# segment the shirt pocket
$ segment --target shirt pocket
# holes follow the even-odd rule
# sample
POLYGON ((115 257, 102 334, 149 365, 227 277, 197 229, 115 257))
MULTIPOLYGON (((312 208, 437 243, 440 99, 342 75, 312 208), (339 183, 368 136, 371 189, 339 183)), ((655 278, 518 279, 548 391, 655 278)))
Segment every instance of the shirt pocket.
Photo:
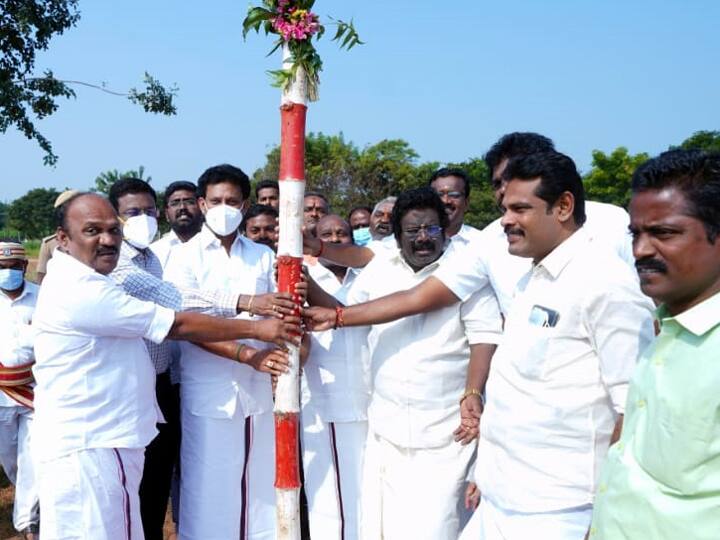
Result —
POLYGON ((532 379, 542 379, 544 375, 546 366, 546 360, 552 336, 554 332, 554 328, 529 325, 525 330, 518 341, 513 347, 513 362, 518 372, 525 377, 532 379))

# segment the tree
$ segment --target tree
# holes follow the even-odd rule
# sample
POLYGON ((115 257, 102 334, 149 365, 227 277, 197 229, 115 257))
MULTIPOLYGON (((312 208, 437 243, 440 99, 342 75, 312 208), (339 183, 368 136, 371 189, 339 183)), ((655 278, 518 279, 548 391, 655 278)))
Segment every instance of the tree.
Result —
POLYGON ((0 201, 0 230, 4 230, 7 220, 7 215, 8 205, 5 203, 0 201))
POLYGON ((488 180, 490 176, 487 166, 481 158, 472 158, 463 162, 447 164, 447 167, 456 167, 465 171, 469 176, 471 188, 469 209, 465 216, 465 223, 473 226, 477 228, 483 228, 502 215, 496 201, 490 182, 488 180))
POLYGON ((51 142, 36 129, 35 122, 52 114, 58 109, 57 98, 76 97, 71 85, 85 85, 115 95, 124 96, 133 103, 140 105, 148 112, 173 115, 177 112, 172 100, 177 92, 177 87, 166 88, 146 72, 143 91, 132 88, 126 92, 115 92, 102 86, 80 81, 63 80, 56 78, 51 70, 46 70, 41 76, 34 73, 36 52, 47 50, 52 37, 63 33, 77 24, 80 18, 76 0, 26 0, 20 1, 2 0, 0 12, 0 84, 0 133, 4 133, 13 125, 29 139, 35 140, 45 153, 43 160, 46 165, 54 165, 58 158, 53 151, 51 142))
POLYGON ((614 204, 626 208, 630 199, 630 190, 632 175, 637 167, 649 158, 648 153, 641 153, 634 155, 629 154, 627 148, 620 146, 608 155, 598 150, 593 151, 592 169, 585 175, 584 182, 587 199, 614 204))
POLYGON ((711 152, 720 152, 720 131, 696 131, 693 135, 686 139, 680 144, 679 148, 686 149, 699 149, 711 152))
POLYGON ((146 179, 144 176, 145 171, 144 166, 140 165, 137 170, 129 170, 121 173, 116 169, 106 171, 97 176, 95 180, 95 185, 90 191, 97 192, 107 195, 111 186, 117 181, 124 178, 137 178, 150 183, 152 179, 149 175, 146 179))
POLYGON ((39 239, 52 233, 55 228, 54 217, 54 204, 59 192, 53 188, 49 189, 43 188, 36 188, 10 203, 7 214, 7 227, 17 230, 25 239, 39 239))

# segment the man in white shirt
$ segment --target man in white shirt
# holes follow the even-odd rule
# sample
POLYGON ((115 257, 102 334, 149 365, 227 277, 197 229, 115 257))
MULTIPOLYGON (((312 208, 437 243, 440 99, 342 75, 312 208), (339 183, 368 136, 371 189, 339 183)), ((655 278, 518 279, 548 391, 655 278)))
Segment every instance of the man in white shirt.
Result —
MULTIPOLYGON (((501 317, 492 291, 486 287, 458 308, 452 307, 429 314, 370 327, 368 337, 370 356, 372 393, 368 413, 368 434, 362 488, 362 537, 367 539, 384 538, 457 539, 460 520, 458 509, 464 482, 475 447, 455 441, 455 432, 460 420, 460 403, 467 395, 480 396, 484 385, 482 377, 469 378, 470 365, 487 367, 501 332, 501 317)), ((398 247, 393 254, 378 254, 356 279, 348 296, 349 303, 363 302, 410 287, 426 278, 439 266, 445 243, 444 229, 448 222, 444 205, 432 189, 422 188, 404 193, 397 200, 393 213, 393 227, 398 247)), ((342 308, 338 308, 336 326, 342 326, 342 308)))
MULTIPOLYGON (((356 336, 362 329, 340 329, 311 334, 310 356, 303 370, 301 398, 302 404, 301 422, 304 475, 304 488, 308 503, 310 537, 329 540, 358 540, 360 532, 360 487, 364 449, 367 432, 368 375, 362 352, 362 342, 356 336)), ((345 302, 348 290, 355 276, 354 270, 333 264, 321 258, 308 261, 308 271, 312 280, 309 298, 313 301, 315 286, 341 302, 345 302)), ((317 237, 327 243, 352 244, 352 232, 348 223, 337 215, 329 215, 320 219, 316 228, 317 237)))
MULTIPOLYGON (((181 417, 182 433, 179 537, 183 539, 224 540, 231 538, 275 538, 275 505, 273 460, 274 450, 271 383, 269 374, 257 371, 262 363, 269 373, 280 374, 284 369, 274 349, 265 349, 252 366, 218 361, 218 353, 190 343, 181 343, 181 417)), ((250 305, 257 296, 274 291, 274 253, 269 248, 251 241, 239 234, 242 213, 249 201, 250 183, 244 172, 230 165, 220 165, 206 170, 198 181, 199 205, 205 217, 205 224, 199 234, 187 242, 174 248, 167 269, 166 277, 181 287, 220 290, 248 296, 250 305)), ((246 312, 241 317, 250 318, 246 312)))
POLYGON ((150 247, 159 259, 164 269, 169 259, 171 249, 175 246, 185 242, 192 238, 200 231, 203 221, 203 217, 197 203, 196 186, 192 182, 184 181, 177 181, 168 185, 164 193, 165 217, 171 228, 169 232, 159 239, 152 243, 150 247))
POLYGON ((253 336, 280 344, 291 339, 298 326, 276 320, 253 322, 219 319, 193 313, 176 313, 169 309, 127 296, 109 275, 117 264, 122 235, 120 223, 114 210, 107 200, 97 194, 78 194, 58 208, 58 249, 50 263, 38 300, 33 322, 37 332, 35 344, 35 422, 33 428, 33 446, 42 512, 44 538, 130 539, 143 537, 139 513, 138 490, 142 472, 144 447, 157 435, 156 424, 161 418, 155 397, 155 372, 142 337, 159 343, 166 338, 212 341, 224 341, 253 336))
POLYGON ((30 429, 33 415, 32 404, 33 393, 31 368, 34 361, 33 346, 33 334, 31 323, 37 299, 38 287, 25 279, 27 259, 23 245, 13 239, 0 240, 0 463, 7 477, 15 486, 15 496, 13 508, 13 526, 26 539, 36 539, 39 529, 39 513, 37 487, 35 482, 31 451, 30 429))

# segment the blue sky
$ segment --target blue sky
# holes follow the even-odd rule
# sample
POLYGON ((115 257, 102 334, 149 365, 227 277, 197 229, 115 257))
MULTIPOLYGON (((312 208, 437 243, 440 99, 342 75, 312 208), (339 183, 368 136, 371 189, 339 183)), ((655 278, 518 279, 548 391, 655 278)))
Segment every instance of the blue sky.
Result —
MULTIPOLYGON (((720 68, 720 1, 529 0, 432 2, 423 0, 317 0, 318 14, 353 19, 366 45, 340 53, 326 35, 318 46, 325 63, 319 101, 310 106, 307 129, 331 134, 342 131, 347 139, 361 146, 387 138, 405 138, 425 161, 458 161, 482 155, 502 133, 533 129, 549 136, 585 170, 589 169, 592 149, 610 151, 621 144, 634 152, 658 153, 700 129, 720 129, 720 68)), ((77 87, 77 99, 63 102, 55 115, 36 124, 52 142, 60 160, 55 169, 43 166, 41 149, 12 130, 0 137, 0 200, 10 201, 34 187, 89 188, 98 174, 109 169, 127 170, 143 165, 158 189, 177 179, 195 180, 206 167, 228 161, 251 173, 264 163, 264 155, 279 139, 278 91, 269 85, 265 70, 278 68, 279 57, 265 58, 271 39, 253 34, 243 43, 241 27, 248 1, 179 2, 170 0, 107 2, 80 0, 80 24, 52 42, 49 50, 38 58, 37 69, 50 67, 59 78, 83 80, 122 90, 139 84, 145 69, 165 83, 179 85, 177 117, 147 115, 124 99, 77 87)))

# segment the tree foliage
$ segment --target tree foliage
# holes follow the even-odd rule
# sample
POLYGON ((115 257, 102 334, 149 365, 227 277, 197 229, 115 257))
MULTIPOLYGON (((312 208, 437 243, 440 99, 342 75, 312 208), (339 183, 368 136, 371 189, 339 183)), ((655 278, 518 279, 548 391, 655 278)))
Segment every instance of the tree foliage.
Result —
POLYGON ((690 149, 694 148, 712 152, 720 152, 720 131, 697 131, 691 136, 683 141, 679 146, 679 148, 686 149, 690 149))
POLYGON ((144 90, 131 89, 125 93, 111 91, 102 86, 83 82, 57 79, 50 69, 39 75, 34 72, 36 52, 47 50, 51 39, 76 25, 80 17, 76 0, 0 0, 0 110, 0 133, 5 133, 9 127, 15 127, 29 139, 35 141, 45 153, 43 160, 46 165, 54 165, 59 157, 53 152, 52 143, 35 127, 35 122, 53 114, 58 108, 57 98, 76 97, 71 85, 79 84, 92 87, 111 94, 123 96, 143 107, 145 111, 171 115, 177 113, 172 99, 177 94, 177 87, 164 88, 156 79, 145 73, 144 90))
POLYGON ((596 149, 592 153, 593 158, 592 169, 584 176, 584 182, 587 199, 614 204, 626 208, 630 199, 630 191, 632 175, 636 168, 650 157, 645 153, 631 155, 625 147, 619 146, 610 155, 596 149))
MULTIPOLYGON (((402 191, 427 184, 431 175, 441 165, 436 162, 418 163, 418 153, 403 139, 387 139, 360 149, 351 142, 346 141, 341 133, 337 135, 327 135, 320 133, 309 133, 306 139, 306 178, 308 189, 320 191, 328 197, 333 212, 345 216, 352 207, 360 205, 373 205, 378 201, 390 195, 396 195, 402 191)), ((487 172, 484 162, 479 157, 465 162, 448 165, 463 168, 472 177, 471 208, 465 221, 476 226, 483 226, 495 219, 499 214, 489 184, 486 180, 487 172)), ((277 146, 268 151, 265 165, 254 172, 253 181, 278 178, 280 150, 277 146)))
POLYGON ((124 178, 137 178, 150 183, 152 179, 150 176, 144 178, 145 171, 144 166, 140 165, 137 170, 129 170, 124 172, 120 172, 116 169, 109 170, 102 173, 97 176, 94 181, 95 185, 90 191, 101 193, 107 195, 111 186, 117 181, 124 178))
POLYGON ((7 214, 7 226, 19 232, 24 239, 39 239, 52 233, 55 229, 54 218, 54 202, 59 194, 56 189, 36 188, 10 203, 7 214))

